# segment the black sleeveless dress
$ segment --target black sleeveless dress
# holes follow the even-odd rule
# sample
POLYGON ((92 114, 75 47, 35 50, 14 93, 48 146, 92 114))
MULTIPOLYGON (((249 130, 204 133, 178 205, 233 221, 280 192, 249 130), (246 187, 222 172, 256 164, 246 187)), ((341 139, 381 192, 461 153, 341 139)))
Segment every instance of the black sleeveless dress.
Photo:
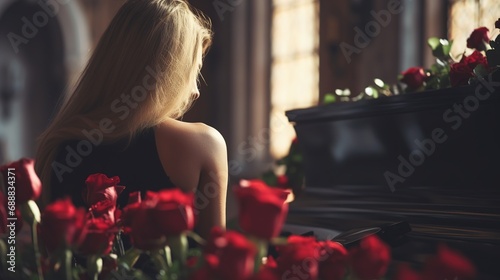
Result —
POLYGON ((85 207, 82 196, 82 191, 85 185, 85 181, 88 176, 95 173, 102 173, 110 177, 119 176, 121 185, 127 188, 118 196, 118 207, 123 208, 127 203, 129 194, 135 191, 140 191, 143 195, 147 190, 156 191, 166 188, 173 188, 174 185, 164 171, 158 155, 155 138, 154 129, 150 128, 139 134, 128 144, 128 139, 111 144, 94 145, 89 141, 83 144, 81 140, 73 140, 65 142, 59 148, 54 160, 60 168, 56 171, 52 167, 51 180, 51 201, 67 196, 71 197, 76 206, 85 207))

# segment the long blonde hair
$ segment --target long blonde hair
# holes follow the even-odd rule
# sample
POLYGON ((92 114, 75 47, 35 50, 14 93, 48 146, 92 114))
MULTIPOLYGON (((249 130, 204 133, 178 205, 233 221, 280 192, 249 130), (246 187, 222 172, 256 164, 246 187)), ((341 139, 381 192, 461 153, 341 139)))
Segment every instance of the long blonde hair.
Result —
POLYGON ((179 118, 190 106, 193 81, 199 73, 198 58, 200 52, 204 53, 211 42, 210 22, 198 12, 194 11, 185 0, 128 0, 119 10, 102 36, 79 80, 73 93, 61 108, 51 123, 38 140, 35 169, 42 180, 45 190, 49 186, 53 161, 59 147, 65 140, 85 140, 84 131, 100 130, 100 123, 104 121, 115 129, 103 133, 102 143, 110 143, 125 138, 130 139, 141 130, 154 126, 169 118, 179 118))

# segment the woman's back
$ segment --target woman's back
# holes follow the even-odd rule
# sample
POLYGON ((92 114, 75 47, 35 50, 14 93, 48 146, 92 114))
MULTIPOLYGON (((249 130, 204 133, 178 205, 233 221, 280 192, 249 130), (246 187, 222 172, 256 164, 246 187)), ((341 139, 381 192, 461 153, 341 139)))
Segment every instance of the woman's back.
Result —
POLYGON ((127 187, 118 199, 118 205, 122 207, 127 203, 129 193, 137 191, 144 193, 148 190, 155 191, 165 188, 175 187, 164 170, 158 155, 155 138, 154 129, 149 128, 136 136, 129 145, 128 138, 113 144, 104 144, 93 146, 89 151, 81 149, 78 144, 88 140, 73 140, 67 141, 60 146, 55 161, 58 167, 52 170, 51 181, 51 200, 70 195, 75 205, 83 206, 82 191, 85 184, 85 179, 90 175, 96 173, 103 173, 109 177, 118 176, 120 180, 120 185, 127 187))
POLYGON ((122 207, 128 199, 127 193, 138 190, 154 190, 176 186, 186 192, 195 192, 204 204, 196 205, 199 216, 198 226, 202 235, 207 235, 211 226, 225 226, 225 206, 228 175, 226 146, 223 138, 216 130, 205 125, 184 123, 176 120, 184 114, 194 99, 200 95, 197 86, 204 55, 211 42, 210 22, 192 9, 188 2, 183 0, 129 0, 121 7, 102 36, 94 51, 73 92, 62 106, 47 129, 40 137, 37 152, 35 168, 45 186, 43 198, 45 203, 65 195, 71 195, 76 205, 83 205, 81 194, 87 176, 94 173, 103 173, 108 176, 118 176, 127 189, 119 198, 119 203, 122 207), (90 140, 86 132, 99 130, 104 126, 108 131, 88 148, 90 140), (135 138, 129 147, 127 140, 132 134, 135 138))

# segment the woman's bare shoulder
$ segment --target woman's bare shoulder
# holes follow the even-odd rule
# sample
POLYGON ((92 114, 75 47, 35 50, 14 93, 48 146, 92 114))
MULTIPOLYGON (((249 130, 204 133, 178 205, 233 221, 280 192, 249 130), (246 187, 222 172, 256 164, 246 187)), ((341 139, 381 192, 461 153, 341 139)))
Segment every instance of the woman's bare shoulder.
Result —
POLYGON ((194 184, 198 185, 198 179, 203 172, 224 172, 227 168, 227 150, 225 141, 222 135, 215 129, 203 123, 190 123, 174 120, 169 120, 157 126, 156 131, 156 143, 159 155, 164 168, 168 175, 174 176, 173 180, 178 179, 178 185, 188 185, 192 187, 194 184), (193 181, 194 177, 197 180, 193 181))
POLYGON ((189 148, 193 148, 197 147, 206 148, 210 146, 217 146, 221 145, 225 146, 225 141, 222 135, 214 128, 203 123, 192 123, 179 121, 179 120, 170 119, 157 126, 156 131, 157 138, 161 142, 157 144, 177 144, 189 148))

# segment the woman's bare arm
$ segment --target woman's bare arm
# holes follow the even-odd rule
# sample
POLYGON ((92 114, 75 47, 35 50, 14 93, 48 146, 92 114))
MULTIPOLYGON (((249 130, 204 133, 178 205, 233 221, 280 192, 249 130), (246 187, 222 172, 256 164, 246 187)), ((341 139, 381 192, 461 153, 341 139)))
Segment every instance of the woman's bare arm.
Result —
POLYGON ((196 193, 195 207, 198 215, 197 224, 197 230, 203 237, 207 237, 210 230, 213 226, 225 227, 226 219, 226 196, 228 179, 227 150, 225 142, 221 134, 215 129, 203 124, 195 123, 188 123, 172 120, 160 125, 156 130, 157 149, 165 171, 174 184, 185 191, 192 191, 196 193))

